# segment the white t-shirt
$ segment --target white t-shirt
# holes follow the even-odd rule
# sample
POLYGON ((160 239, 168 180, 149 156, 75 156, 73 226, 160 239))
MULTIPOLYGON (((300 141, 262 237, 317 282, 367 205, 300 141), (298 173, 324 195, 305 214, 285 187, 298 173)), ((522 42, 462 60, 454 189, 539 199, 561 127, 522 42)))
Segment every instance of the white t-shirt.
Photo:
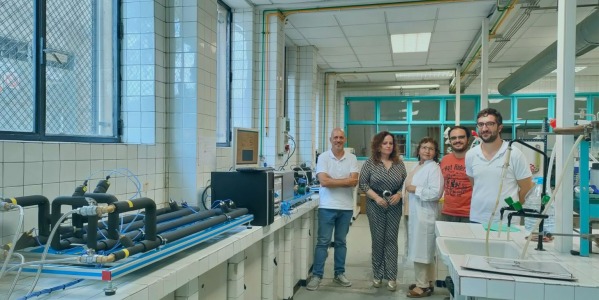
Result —
MULTIPOLYGON (((316 175, 322 172, 327 173, 332 179, 338 179, 349 178, 351 173, 359 173, 359 168, 356 156, 353 154, 346 151, 341 159, 337 159, 334 155, 331 150, 329 150, 319 155, 316 170, 316 175)), ((353 193, 353 187, 333 187, 335 188, 320 187, 319 192, 319 207, 329 209, 350 210, 354 210, 353 193)))
MULTIPOLYGON (((474 222, 487 223, 493 211, 499 190, 500 182, 508 146, 508 142, 504 140, 502 146, 492 159, 488 160, 484 157, 480 145, 473 148, 466 153, 465 163, 466 167, 466 174, 473 179, 473 189, 470 213, 470 220, 474 222)), ((519 201, 517 181, 532 176, 529 165, 521 151, 517 147, 512 147, 509 164, 503 184, 501 194, 499 198, 500 203, 495 215, 495 221, 499 221, 499 208, 506 206, 504 199, 511 196, 514 201, 519 201)))

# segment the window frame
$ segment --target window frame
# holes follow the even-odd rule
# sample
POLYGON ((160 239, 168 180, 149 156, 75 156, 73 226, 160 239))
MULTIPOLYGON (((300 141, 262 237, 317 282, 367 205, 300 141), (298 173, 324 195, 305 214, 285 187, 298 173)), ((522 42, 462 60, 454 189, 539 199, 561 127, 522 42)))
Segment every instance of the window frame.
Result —
MULTIPOLYGON (((225 110, 226 112, 224 116, 219 116, 218 112, 219 102, 221 100, 218 94, 218 88, 217 91, 217 113, 216 118, 218 123, 218 117, 224 117, 226 120, 225 137, 225 141, 218 141, 218 132, 216 133, 217 138, 216 147, 230 147, 232 144, 232 129, 231 122, 232 112, 231 103, 232 73, 231 67, 232 63, 232 32, 233 14, 231 9, 227 4, 220 0, 218 0, 216 4, 224 7, 227 11, 227 27, 226 31, 227 35, 226 39, 226 67, 225 65, 226 73, 224 80, 226 85, 225 90, 225 100, 226 106, 225 110)), ((217 71, 217 82, 221 80, 217 71)), ((217 60, 221 59, 220 55, 218 55, 217 60)), ((222 45, 218 44, 217 47, 222 45)), ((216 129, 218 131, 218 125, 216 129)))
MULTIPOLYGON (((442 136, 447 127, 455 125, 455 120, 447 120, 447 106, 451 101, 455 101, 455 95, 428 95, 426 96, 348 96, 344 97, 345 108, 344 123, 344 127, 347 133, 352 125, 370 125, 375 127, 375 132, 379 132, 382 126, 399 125, 407 126, 406 152, 404 156, 404 160, 411 161, 416 160, 413 150, 409 146, 417 139, 422 137, 412 137, 412 125, 420 126, 425 125, 440 126, 442 136), (440 119, 437 121, 412 121, 411 114, 407 114, 407 120, 401 121, 380 121, 380 103, 387 101, 398 101, 407 100, 407 111, 412 111, 412 100, 424 100, 429 101, 440 101, 440 119), (374 102, 373 117, 373 121, 353 121, 349 119, 351 103, 354 101, 369 101, 374 102)), ((503 125, 509 127, 509 132, 504 130, 502 137, 503 139, 510 140, 516 137, 517 127, 521 125, 533 125, 537 126, 542 124, 544 120, 518 120, 518 101, 525 101, 532 98, 536 99, 543 98, 547 98, 547 115, 551 118, 555 118, 555 104, 556 94, 550 93, 539 93, 537 94, 518 94, 507 96, 496 94, 489 95, 489 99, 506 99, 510 100, 510 109, 511 111, 509 115, 503 115, 503 125)), ((586 97, 586 106, 587 112, 593 112, 599 109, 599 92, 575 93, 575 98, 581 98, 586 97)), ((474 120, 460 120, 460 124, 476 131, 476 115, 480 110, 480 95, 461 95, 461 100, 475 101, 475 111, 474 120)), ((440 150, 441 154, 445 153, 444 137, 440 136, 440 150)), ((400 132, 402 135, 405 131, 389 131, 395 134, 400 132)), ((588 114, 585 119, 590 120, 592 117, 588 114)), ((351 142, 349 138, 346 142, 346 147, 351 142)), ((367 157, 359 157, 357 158, 364 161, 367 157)))
MULTIPOLYGON (((12 131, 0 131, 0 140, 44 141, 71 142, 116 143, 121 142, 123 127, 123 122, 121 118, 120 58, 122 35, 123 37, 121 14, 121 0, 112 0, 112 20, 110 25, 112 34, 112 46, 110 50, 112 54, 112 79, 113 83, 112 98, 112 136, 90 136, 59 134, 47 135, 46 130, 46 121, 47 117, 46 104, 47 97, 46 90, 46 69, 49 63, 45 58, 46 36, 47 4, 45 0, 33 0, 33 7, 34 15, 32 19, 33 25, 33 35, 31 43, 32 65, 31 74, 33 74, 32 90, 33 98, 33 128, 32 132, 12 131)), ((92 69, 92 77, 96 77, 97 64, 94 58, 92 69)), ((91 86, 93 92, 98 89, 97 82, 91 86)), ((92 57, 96 56, 97 51, 93 51, 92 57)), ((98 24, 94 23, 90 25, 95 28, 98 24)), ((96 1, 91 4, 97 5, 96 1)))

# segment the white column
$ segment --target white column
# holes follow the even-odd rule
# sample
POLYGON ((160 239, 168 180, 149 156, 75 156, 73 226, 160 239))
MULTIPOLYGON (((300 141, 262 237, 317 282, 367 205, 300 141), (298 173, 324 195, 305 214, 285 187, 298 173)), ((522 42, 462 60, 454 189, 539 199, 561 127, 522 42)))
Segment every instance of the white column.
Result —
MULTIPOLYGON (((558 4, 557 75, 556 110, 557 127, 569 127, 574 125, 574 89, 575 69, 576 1, 572 1, 560 0, 558 4)), ((573 170, 572 166, 567 166, 564 171, 567 156, 573 145, 573 136, 560 136, 556 139, 560 146, 557 150, 556 163, 556 168, 557 172, 564 170, 562 186, 556 198, 560 200, 555 202, 556 220, 556 232, 563 233, 571 233, 573 228, 573 183, 571 179, 573 176, 573 170)), ((557 237, 555 243, 555 248, 562 253, 566 253, 570 251, 572 247, 572 238, 569 237, 565 238, 557 237)))
POLYGON ((480 75, 481 82, 480 99, 481 109, 488 108, 488 64, 489 54, 488 31, 488 19, 484 18, 482 22, 481 37, 481 71, 480 75))
POLYGON ((177 300, 196 300, 200 299, 199 292, 199 279, 200 278, 196 277, 175 290, 174 294, 174 298, 177 300))
POLYGON ((294 277, 294 262, 293 260, 295 256, 294 253, 293 245, 295 237, 294 228, 294 222, 287 224, 284 228, 284 248, 282 260, 283 266, 283 299, 288 299, 292 298, 293 294, 293 288, 295 284, 293 279, 294 277))
POLYGON ((243 251, 233 256, 233 257, 228 260, 227 281, 227 300, 240 300, 244 299, 244 294, 245 270, 244 266, 245 262, 245 254, 243 251))
POLYGON ((461 66, 459 63, 456 67, 455 72, 455 84, 456 88, 455 95, 456 93, 455 109, 454 107, 455 115, 455 123, 456 125, 460 125, 461 116, 460 112, 461 102, 461 66))
POLYGON ((312 212, 304 214, 301 218, 300 245, 300 251, 299 255, 300 263, 300 268, 299 272, 300 276, 300 280, 305 280, 307 279, 310 266, 312 259, 311 253, 314 251, 311 237, 310 236, 312 226, 312 217, 311 219, 312 212))
POLYGON ((274 247, 274 235, 270 234, 262 239, 262 300, 270 300, 274 299, 274 264, 273 262, 275 258, 274 247))

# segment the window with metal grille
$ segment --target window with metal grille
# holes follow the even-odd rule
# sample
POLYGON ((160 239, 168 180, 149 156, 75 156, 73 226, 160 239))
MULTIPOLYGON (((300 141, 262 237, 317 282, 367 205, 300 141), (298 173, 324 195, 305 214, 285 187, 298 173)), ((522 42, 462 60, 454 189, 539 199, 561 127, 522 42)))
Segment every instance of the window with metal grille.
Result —
POLYGON ((230 102, 231 78, 231 28, 232 16, 231 9, 221 1, 218 1, 217 9, 218 13, 217 22, 217 95, 216 105, 217 107, 216 124, 217 146, 230 146, 231 108, 230 102))
POLYGON ((94 1, 68 0, 0 0, 0 78, 0 139, 23 140, 85 141, 118 142, 117 120, 118 116, 118 88, 116 72, 118 63, 118 41, 117 36, 118 0, 94 1))

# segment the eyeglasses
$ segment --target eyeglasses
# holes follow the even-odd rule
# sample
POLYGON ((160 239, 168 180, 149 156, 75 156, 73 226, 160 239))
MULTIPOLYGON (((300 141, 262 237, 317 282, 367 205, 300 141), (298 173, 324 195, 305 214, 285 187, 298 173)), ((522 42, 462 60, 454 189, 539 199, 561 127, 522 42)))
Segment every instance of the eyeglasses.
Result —
POLYGON ((478 128, 483 128, 484 126, 489 127, 487 128, 493 127, 498 124, 495 122, 481 122, 477 123, 477 125, 478 128))
POLYGON ((420 148, 424 150, 434 151, 437 150, 433 147, 423 146, 420 148))
POLYGON ((467 137, 464 135, 460 135, 462 136, 456 136, 450 137, 448 138, 452 141, 460 139, 464 139, 467 137))

